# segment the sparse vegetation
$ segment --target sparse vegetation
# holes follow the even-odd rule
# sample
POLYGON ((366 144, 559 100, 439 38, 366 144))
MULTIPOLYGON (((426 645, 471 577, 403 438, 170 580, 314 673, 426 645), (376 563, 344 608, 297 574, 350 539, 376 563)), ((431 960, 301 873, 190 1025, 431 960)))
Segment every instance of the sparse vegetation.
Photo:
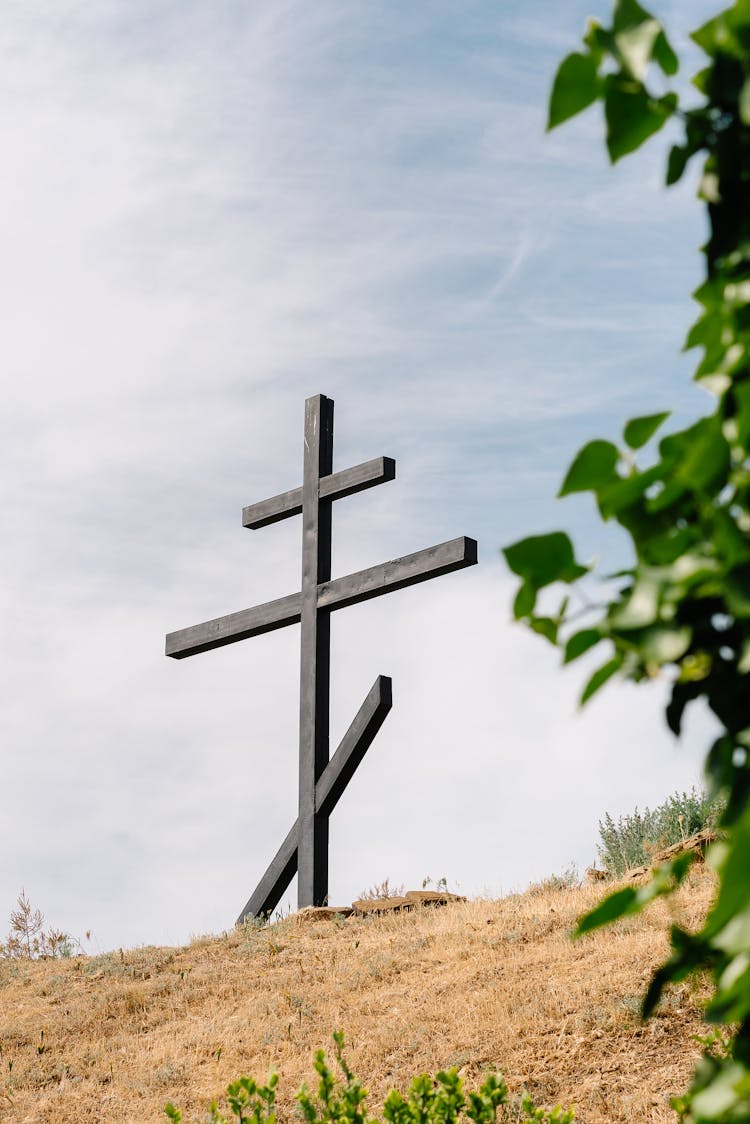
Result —
POLYGON ((280 1073, 275 1109, 279 1124, 297 1119, 294 1094, 304 1080, 313 1089, 317 1078, 310 1058, 335 1027, 347 1029, 347 1060, 368 1091, 368 1118, 379 1116, 392 1089, 408 1090, 414 1074, 456 1069, 467 1090, 477 1089, 487 1072, 502 1072, 510 1093, 501 1124, 522 1124, 524 1091, 535 1104, 572 1106, 585 1124, 676 1124, 668 1099, 685 1088, 700 1048, 693 1036, 706 1032, 700 1020, 709 985, 704 977, 677 984, 651 1024, 639 1024, 637 1008, 643 981, 665 956, 670 922, 695 932, 709 908, 717 885, 710 869, 694 865, 674 903, 655 902, 647 916, 627 917, 614 928, 572 943, 569 936, 578 916, 601 900, 601 888, 592 885, 453 903, 441 909, 316 921, 293 915, 272 926, 245 926, 177 948, 142 947, 60 960, 0 960, 0 1106, 5 1098, 9 1119, 46 1124, 162 1119, 167 1100, 181 1107, 185 1124, 205 1123, 210 1106, 240 1074, 280 1073))
POLYGON ((51 928, 44 930, 44 917, 40 910, 33 908, 24 889, 22 889, 17 900, 17 908, 10 912, 10 931, 6 940, 0 943, 0 958, 30 960, 52 958, 66 958, 72 956, 75 950, 75 942, 68 933, 51 928))
POLYGON ((599 858, 607 874, 614 878, 633 868, 648 865, 654 852, 685 840, 698 831, 716 827, 727 802, 720 798, 712 798, 705 792, 693 788, 688 792, 674 793, 654 809, 645 808, 642 812, 636 807, 632 813, 621 816, 616 820, 607 812, 598 825, 601 844, 598 848, 599 858))
POLYGON ((391 886, 388 877, 381 882, 373 884, 372 886, 362 891, 359 895, 359 899, 371 901, 384 899, 392 897, 401 897, 405 892, 405 887, 403 884, 396 886, 391 886))
POLYGON ((580 873, 575 863, 571 863, 559 873, 548 876, 540 881, 530 885, 527 892, 532 895, 542 895, 561 890, 576 889, 580 887, 582 883, 580 873))
MULTIPOLYGON (((492 1074, 487 1076, 478 1091, 465 1094, 461 1077, 455 1067, 439 1071, 434 1078, 424 1074, 414 1077, 406 1097, 396 1090, 390 1092, 384 1103, 382 1119, 391 1124, 455 1124, 463 1118, 479 1124, 494 1124, 500 1108, 502 1121, 511 1119, 502 1110, 510 1103, 506 1082, 492 1074)), ((295 1097, 302 1117, 309 1124, 380 1124, 376 1118, 368 1117, 366 1111, 367 1091, 356 1077, 343 1056, 344 1036, 340 1031, 333 1034, 335 1058, 344 1080, 337 1080, 327 1063, 324 1051, 320 1050, 315 1054, 314 1068, 319 1077, 317 1096, 312 1095, 304 1083, 295 1097)), ((226 1097, 230 1109, 239 1124, 275 1124, 277 1118, 275 1108, 278 1074, 272 1073, 266 1085, 259 1085, 253 1078, 243 1077, 227 1086, 226 1097)), ((538 1108, 526 1093, 512 1106, 513 1120, 529 1124, 537 1120, 543 1124, 572 1124, 574 1112, 557 1107, 551 1111, 538 1108)), ((231 1124, 214 1101, 210 1109, 210 1124, 231 1124)), ((170 1101, 165 1108, 165 1114, 173 1124, 180 1124, 183 1114, 170 1101)))

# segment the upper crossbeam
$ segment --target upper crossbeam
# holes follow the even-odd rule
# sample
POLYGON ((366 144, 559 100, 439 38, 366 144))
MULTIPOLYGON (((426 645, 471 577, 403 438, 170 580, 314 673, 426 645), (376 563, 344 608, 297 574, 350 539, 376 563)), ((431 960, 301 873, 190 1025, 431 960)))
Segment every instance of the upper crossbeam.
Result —
MULTIPOLYGON (((394 459, 383 456, 342 471, 321 477, 318 486, 319 499, 333 500, 345 497, 387 481, 395 480, 396 464, 394 459)), ((301 513, 303 505, 302 488, 299 487, 257 503, 244 507, 242 513, 242 525, 250 529, 258 529, 301 513)))

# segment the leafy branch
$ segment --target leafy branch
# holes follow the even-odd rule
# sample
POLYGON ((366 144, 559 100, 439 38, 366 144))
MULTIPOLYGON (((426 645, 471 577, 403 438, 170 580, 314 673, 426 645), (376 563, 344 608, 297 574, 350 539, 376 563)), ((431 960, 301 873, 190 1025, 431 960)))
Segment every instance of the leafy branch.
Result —
MULTIPOLYGON (((589 612, 585 628, 577 628, 567 595, 553 614, 537 611, 539 593, 548 587, 593 582, 593 568, 579 561, 565 532, 529 537, 504 549, 507 564, 520 580, 513 615, 561 649, 566 664, 597 648, 604 659, 583 688, 582 704, 617 676, 638 683, 660 675, 670 683, 665 716, 671 730, 679 735, 688 704, 701 698, 718 718, 723 731, 707 752, 706 771, 712 797, 727 800, 721 823, 728 837, 708 855, 721 877, 718 898, 699 934, 672 928, 672 956, 656 973, 643 1004, 646 1014, 654 1009, 665 986, 700 968, 712 971, 716 991, 705 1012, 708 1020, 732 1026, 735 1034, 725 1055, 706 1054, 689 1093, 674 1104, 683 1120, 691 1123, 750 1120, 750 596, 750 27, 750 1, 739 0, 691 35, 708 60, 692 82, 703 102, 685 108, 674 91, 656 92, 653 77, 660 72, 660 82, 676 74, 678 61, 661 24, 635 0, 617 0, 611 27, 590 21, 580 50, 563 59, 553 83, 548 125, 552 129, 597 102, 603 105, 607 151, 613 163, 637 149, 673 118, 684 131, 668 154, 665 182, 675 184, 695 156, 704 159, 698 193, 707 208, 710 233, 705 249, 706 276, 694 296, 701 309, 684 346, 701 352, 694 379, 713 396, 713 409, 686 428, 656 438, 670 416, 667 411, 631 419, 624 425, 621 443, 592 439, 576 454, 558 495, 592 492, 601 519, 618 522, 630 539, 633 563, 602 587, 606 608, 589 612)), ((684 878, 690 861, 681 858, 659 870, 649 888, 617 892, 578 925, 580 933, 645 907, 652 898, 671 891, 684 878)))

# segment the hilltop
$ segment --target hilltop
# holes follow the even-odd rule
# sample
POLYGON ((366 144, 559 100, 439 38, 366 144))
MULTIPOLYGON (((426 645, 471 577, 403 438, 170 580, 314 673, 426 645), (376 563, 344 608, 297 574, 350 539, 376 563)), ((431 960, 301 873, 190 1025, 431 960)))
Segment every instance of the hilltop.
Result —
POLYGON ((312 1052, 330 1046, 334 1029, 346 1031, 348 1061, 370 1091, 369 1107, 376 1110, 391 1087, 405 1088, 414 1074, 455 1065, 472 1088, 488 1070, 501 1071, 514 1092, 526 1087, 540 1103, 575 1105, 582 1124, 675 1121, 667 1100, 686 1086, 699 1049, 691 1036, 704 1032, 699 1006, 708 988, 688 981, 670 992, 655 1018, 642 1025, 638 1017, 639 1000, 653 968, 665 954, 670 921, 697 928, 715 890, 712 874, 698 865, 672 904, 658 902, 644 915, 572 943, 568 936, 577 916, 603 895, 602 886, 532 892, 388 916, 310 921, 293 917, 264 928, 248 928, 197 940, 182 948, 148 947, 68 960, 0 961, 0 1120, 56 1124, 160 1121, 167 1099, 183 1108, 185 1121, 204 1120, 208 1103, 242 1072, 264 1079, 272 1067, 279 1071, 282 1118, 293 1119, 292 1098, 302 1080, 313 1083, 312 1052))

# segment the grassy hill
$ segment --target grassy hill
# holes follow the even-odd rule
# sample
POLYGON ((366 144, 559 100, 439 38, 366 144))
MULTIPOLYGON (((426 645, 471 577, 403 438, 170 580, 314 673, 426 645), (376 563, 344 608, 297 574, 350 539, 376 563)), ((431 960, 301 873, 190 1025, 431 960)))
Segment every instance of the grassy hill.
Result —
POLYGON ((264 1078, 272 1067, 279 1071, 282 1118, 294 1119, 293 1096, 303 1079, 313 1084, 312 1052, 328 1045, 333 1030, 345 1030, 349 1063, 370 1090, 369 1108, 376 1110, 391 1087, 406 1088, 413 1074, 456 1065, 471 1089, 488 1070, 502 1071, 512 1091, 527 1088, 539 1103, 574 1105, 583 1124, 676 1120, 667 1100, 686 1086, 699 1048, 690 1036, 700 1033, 701 988, 689 982, 672 991, 655 1018, 643 1026, 638 1019, 639 999, 653 969, 667 949, 667 928, 672 919, 696 928, 715 889, 711 874, 698 866, 673 904, 656 903, 647 914, 573 943, 568 937, 576 917, 603 895, 601 886, 513 895, 388 916, 312 922, 290 918, 271 927, 233 931, 176 948, 147 947, 99 956, 37 962, 0 960, 0 1120, 59 1123, 160 1121, 167 1099, 184 1109, 184 1121, 203 1121, 208 1104, 241 1072, 264 1078))

